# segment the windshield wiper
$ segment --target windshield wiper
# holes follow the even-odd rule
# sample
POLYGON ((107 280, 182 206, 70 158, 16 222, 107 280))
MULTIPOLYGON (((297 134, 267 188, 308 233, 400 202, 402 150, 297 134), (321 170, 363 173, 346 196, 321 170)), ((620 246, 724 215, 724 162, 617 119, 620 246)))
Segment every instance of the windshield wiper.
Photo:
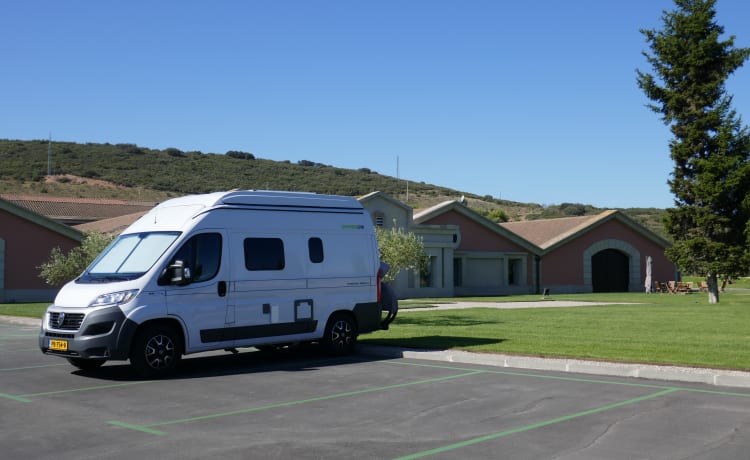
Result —
POLYGON ((78 279, 82 282, 89 283, 99 283, 114 282, 127 281, 132 280, 138 278, 142 274, 130 274, 116 275, 112 274, 104 275, 95 275, 89 273, 78 279))

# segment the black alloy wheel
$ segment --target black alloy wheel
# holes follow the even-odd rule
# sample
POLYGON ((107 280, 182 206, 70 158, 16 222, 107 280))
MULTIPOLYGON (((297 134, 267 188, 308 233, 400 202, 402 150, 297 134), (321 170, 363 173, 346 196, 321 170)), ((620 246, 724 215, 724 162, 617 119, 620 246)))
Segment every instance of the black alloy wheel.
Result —
POLYGON ((182 352, 182 339, 172 327, 157 324, 155 325, 148 325, 138 332, 134 341, 130 357, 131 364, 141 376, 149 378, 161 378, 174 372, 181 358, 182 352))
POLYGON ((337 313, 330 317, 326 327, 323 343, 328 351, 332 354, 338 356, 349 354, 355 350, 358 333, 357 326, 351 314, 337 313))

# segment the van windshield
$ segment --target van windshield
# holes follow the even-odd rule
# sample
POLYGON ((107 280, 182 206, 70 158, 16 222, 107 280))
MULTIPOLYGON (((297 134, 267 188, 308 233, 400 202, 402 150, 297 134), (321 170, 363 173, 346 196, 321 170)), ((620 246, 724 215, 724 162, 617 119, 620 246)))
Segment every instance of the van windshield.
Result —
POLYGON ((122 235, 114 241, 99 255, 77 281, 83 283, 92 283, 130 280, 138 278, 147 272, 154 264, 174 242, 180 234, 179 232, 150 232, 144 233, 122 235))

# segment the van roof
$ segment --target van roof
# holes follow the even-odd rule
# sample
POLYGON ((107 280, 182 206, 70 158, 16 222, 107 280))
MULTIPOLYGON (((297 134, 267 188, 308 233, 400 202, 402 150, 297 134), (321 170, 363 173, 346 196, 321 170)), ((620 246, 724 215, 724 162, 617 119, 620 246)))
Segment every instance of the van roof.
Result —
POLYGON ((196 195, 190 195, 168 200, 158 206, 164 207, 171 206, 199 205, 208 208, 226 205, 250 205, 296 207, 345 208, 348 209, 362 209, 362 205, 356 198, 336 195, 328 195, 305 192, 273 191, 263 190, 234 190, 225 192, 218 192, 196 195))
POLYGON ((316 210, 332 210, 336 212, 364 212, 363 206, 356 198, 336 195, 326 195, 304 192, 268 191, 245 190, 241 191, 217 192, 205 194, 185 196, 168 200, 158 205, 128 228, 124 233, 131 233, 140 231, 157 229, 166 230, 173 230, 182 228, 184 223, 209 210, 220 208, 295 210, 305 211, 316 210))

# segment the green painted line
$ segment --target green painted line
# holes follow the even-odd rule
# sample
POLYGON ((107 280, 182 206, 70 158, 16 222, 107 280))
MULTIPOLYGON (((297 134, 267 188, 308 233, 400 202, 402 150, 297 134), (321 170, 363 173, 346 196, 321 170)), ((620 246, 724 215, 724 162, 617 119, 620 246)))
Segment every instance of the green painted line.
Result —
POLYGON ((19 396, 15 396, 3 393, 0 393, 0 398, 3 398, 13 400, 19 402, 28 403, 32 402, 30 400, 19 396))
MULTIPOLYGON (((299 400, 283 402, 261 406, 241 409, 225 412, 175 420, 142 425, 129 424, 117 421, 111 421, 107 423, 122 427, 134 429, 139 431, 148 432, 151 428, 163 426, 180 424, 250 413, 279 408, 288 407, 352 396, 408 387, 412 386, 446 381, 486 373, 478 369, 472 371, 454 375, 421 380, 399 384, 390 385, 321 396, 299 400)), ((154 434, 161 434, 162 432, 154 429, 154 434)))
POLYGON ((24 370, 44 368, 51 367, 64 366, 68 365, 65 363, 57 363, 59 364, 37 365, 31 366, 27 366, 12 368, 0 368, 0 372, 13 371, 24 370))
POLYGON ((134 430, 139 431, 150 434, 160 436, 164 436, 168 434, 162 431, 150 429, 145 426, 135 425, 117 421, 110 421, 107 423, 117 426, 134 430))
POLYGON ((117 384, 94 386, 70 389, 64 390, 60 390, 36 393, 21 395, 21 397, 32 397, 56 395, 70 393, 117 388, 158 382, 160 381, 138 381, 134 382, 130 382, 117 384))
MULTIPOLYGON (((524 372, 503 371, 491 370, 483 370, 488 374, 495 374, 513 376, 538 378, 541 379, 565 381, 584 383, 593 383, 611 385, 615 385, 638 388, 663 389, 675 389, 687 392, 711 394, 715 395, 732 396, 750 398, 750 393, 746 393, 717 390, 696 389, 692 388, 669 385, 647 384, 643 383, 616 381, 599 379, 575 377, 559 376, 554 376, 524 372)), ((440 369, 469 371, 474 369, 456 366, 420 363, 416 363, 393 361, 384 361, 385 364, 436 368, 440 369)), ((625 377, 611 376, 614 378, 634 378, 632 377, 625 377)))
POLYGON ((669 388, 662 391, 597 408, 592 409, 560 417, 545 421, 479 437, 453 444, 397 458, 396 460, 408 460, 421 458, 469 446, 491 440, 544 427, 589 415, 602 412, 656 398, 681 390, 676 388, 669 388))
MULTIPOLYGON (((614 381, 599 379, 538 374, 534 373, 508 371, 484 370, 485 373, 503 375, 525 377, 530 377, 542 379, 583 383, 592 383, 616 385, 640 388, 661 389, 683 389, 678 387, 672 386, 652 384, 647 384, 630 382, 614 381)), ((430 367, 442 369, 448 369, 468 371, 477 369, 466 368, 455 366, 402 362, 386 361, 387 364, 424 367, 430 367)), ((625 377, 611 376, 614 378, 631 378, 625 377)), ((561 372, 559 371, 549 370, 552 372, 561 372)))

